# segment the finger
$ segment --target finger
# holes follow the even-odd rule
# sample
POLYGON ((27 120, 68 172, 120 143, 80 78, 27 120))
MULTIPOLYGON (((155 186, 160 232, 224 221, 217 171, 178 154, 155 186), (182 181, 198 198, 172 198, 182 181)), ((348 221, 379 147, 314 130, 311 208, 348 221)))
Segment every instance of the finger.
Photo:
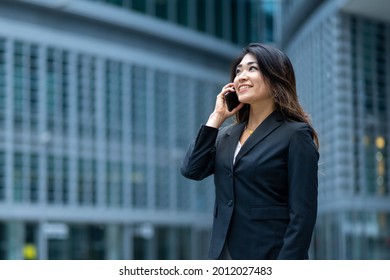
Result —
POLYGON ((225 91, 229 89, 229 90, 233 89, 234 91, 234 83, 229 83, 225 85, 222 89, 222 91, 225 91))

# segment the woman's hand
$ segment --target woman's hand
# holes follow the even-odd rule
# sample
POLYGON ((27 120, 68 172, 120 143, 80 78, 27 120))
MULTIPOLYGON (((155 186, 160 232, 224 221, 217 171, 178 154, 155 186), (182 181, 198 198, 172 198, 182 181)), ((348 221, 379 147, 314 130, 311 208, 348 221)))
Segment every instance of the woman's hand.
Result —
POLYGON ((234 84, 232 83, 228 83, 228 84, 224 86, 219 94, 217 95, 216 102, 214 110, 209 117, 208 122, 207 120, 206 126, 208 126, 218 128, 222 125, 225 120, 232 116, 243 107, 244 103, 240 103, 234 110, 230 111, 229 112, 225 101, 225 94, 230 91, 233 92, 234 90, 234 84))

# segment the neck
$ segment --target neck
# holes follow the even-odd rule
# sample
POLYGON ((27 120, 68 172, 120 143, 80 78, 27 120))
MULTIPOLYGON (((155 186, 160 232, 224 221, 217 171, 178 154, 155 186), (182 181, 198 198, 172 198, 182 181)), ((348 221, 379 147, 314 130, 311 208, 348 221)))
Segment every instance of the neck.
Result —
POLYGON ((258 126, 275 110, 275 106, 270 106, 263 108, 255 107, 251 105, 250 108, 249 112, 249 116, 247 124, 247 127, 252 130, 253 130, 258 126))

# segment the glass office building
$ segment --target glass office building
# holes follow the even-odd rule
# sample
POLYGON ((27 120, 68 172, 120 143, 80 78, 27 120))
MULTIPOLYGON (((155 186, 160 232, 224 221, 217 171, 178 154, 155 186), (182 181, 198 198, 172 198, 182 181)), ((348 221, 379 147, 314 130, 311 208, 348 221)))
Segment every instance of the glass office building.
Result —
POLYGON ((240 50, 243 45, 258 38, 258 1, 238 0, 192 1, 188 0, 108 1, 2 0, 0 6, 0 259, 203 259, 207 257, 214 193, 212 181, 192 182, 182 177, 179 171, 180 162, 188 145, 213 108, 216 95, 228 80, 230 61, 240 50))
POLYGON ((390 129, 389 125, 390 93, 390 28, 389 3, 385 1, 325 1, 321 0, 295 1, 282 1, 282 10, 286 19, 282 28, 282 45, 292 59, 297 75, 298 93, 305 108, 311 115, 314 125, 318 131, 320 140, 319 209, 317 224, 311 250, 311 257, 318 259, 390 259, 390 169, 389 153, 390 129))

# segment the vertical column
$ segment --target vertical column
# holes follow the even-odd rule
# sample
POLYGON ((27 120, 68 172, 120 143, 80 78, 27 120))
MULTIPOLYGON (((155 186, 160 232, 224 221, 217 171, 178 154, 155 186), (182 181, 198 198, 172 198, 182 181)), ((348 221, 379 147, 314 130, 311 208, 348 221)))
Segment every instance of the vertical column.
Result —
POLYGON ((64 191, 63 193, 64 182, 62 178, 63 163, 63 159, 65 150, 64 141, 63 137, 58 137, 59 135, 63 136, 64 132, 62 124, 63 118, 63 88, 62 86, 64 82, 63 79, 63 67, 62 67, 64 59, 61 50, 55 49, 57 50, 53 50, 54 68, 55 86, 54 84, 53 108, 54 112, 52 117, 53 119, 53 127, 51 132, 54 136, 54 145, 61 148, 61 153, 53 155, 54 159, 54 165, 51 169, 54 175, 54 180, 55 184, 54 188, 54 200, 55 204, 62 204, 64 201, 64 191))
POLYGON ((129 259, 134 259, 135 257, 135 237, 136 235, 135 230, 135 226, 134 224, 131 224, 127 225, 126 229, 128 241, 129 248, 128 246, 129 252, 129 259))
POLYGON ((121 237, 121 233, 120 226, 116 224, 108 224, 106 225, 105 252, 106 254, 105 259, 110 260, 117 260, 122 258, 122 251, 124 248, 122 243, 123 237, 121 237))
POLYGON ((48 256, 48 241, 47 236, 44 231, 44 227, 45 223, 44 221, 40 221, 38 225, 38 258, 41 260, 47 260, 48 256))
POLYGON ((5 142, 6 140, 5 147, 6 148, 5 155, 5 187, 6 185, 5 194, 5 200, 8 204, 13 202, 13 184, 14 186, 13 177, 13 113, 14 115, 13 108, 13 85, 14 81, 13 78, 14 66, 13 68, 14 63, 13 54, 14 56, 13 40, 9 39, 5 43, 6 57, 6 89, 5 87, 6 92, 5 121, 5 142))
MULTIPOLYGON (((196 81, 192 79, 191 78, 188 90, 188 104, 187 102, 188 109, 187 107, 189 118, 188 117, 189 121, 188 127, 189 125, 189 131, 196 131, 199 124, 196 124, 196 116, 199 112, 195 111, 196 106, 193 105, 200 101, 196 98, 197 93, 196 90, 196 81)), ((186 194, 190 196, 185 198, 189 203, 189 210, 194 211, 196 211, 197 196, 196 191, 196 182, 192 180, 191 179, 189 183, 188 181, 189 192, 186 194)))
POLYGON ((237 11, 232 11, 236 13, 237 22, 235 23, 237 24, 236 29, 236 33, 237 41, 239 44, 243 44, 246 40, 245 39, 247 30, 250 26, 246 26, 247 21, 245 19, 250 15, 246 15, 246 9, 245 11, 246 4, 246 0, 242 1, 237 1, 237 11))
POLYGON ((11 260, 19 260, 23 259, 23 255, 24 237, 25 235, 24 230, 24 226, 23 222, 19 221, 11 221, 7 223, 7 230, 8 242, 6 242, 7 246, 7 258, 11 260))
POLYGON ((154 99, 155 91, 155 71, 148 68, 146 71, 146 124, 147 133, 146 140, 146 171, 147 176, 146 180, 147 194, 147 209, 156 209, 156 204, 155 202, 156 198, 156 178, 155 157, 156 153, 155 140, 155 116, 154 107, 155 97, 154 99))
POLYGON ((131 100, 132 88, 131 79, 132 73, 130 65, 126 64, 122 64, 122 69, 123 73, 122 78, 121 102, 122 106, 122 137, 121 141, 122 149, 121 157, 122 171, 122 176, 123 180, 122 184, 123 192, 123 204, 125 208, 132 207, 132 182, 131 178, 132 170, 132 164, 133 160, 131 156, 132 154, 132 129, 131 125, 132 121, 132 111, 131 100))
MULTIPOLYGON (((188 4, 187 8, 188 20, 188 26, 196 30, 197 28, 197 5, 196 0, 186 0, 188 4)), ((184 0, 180 0, 182 1, 184 0)))
POLYGON ((225 40, 230 40, 232 39, 231 20, 231 15, 232 17, 230 5, 232 0, 224 0, 222 3, 222 11, 223 21, 222 25, 223 29, 222 31, 223 37, 225 40))
POLYGON ((190 258, 193 260, 198 259, 200 254, 199 240, 198 236, 199 238, 198 230, 194 227, 190 227, 189 231, 190 237, 190 258))
MULTIPOLYGON (((31 59, 31 46, 28 44, 23 44, 23 71, 23 98, 24 108, 22 120, 23 138, 25 138, 21 141, 30 142, 27 140, 31 137, 30 130, 30 123, 29 119, 31 115, 30 112, 30 102, 27 102, 31 99, 30 94, 31 81, 30 72, 31 67, 30 63, 31 59)), ((26 144, 26 149, 22 156, 22 170, 23 174, 22 179, 22 184, 24 188, 22 195, 22 200, 28 202, 32 201, 32 196, 30 180, 31 179, 30 172, 30 162, 31 146, 26 144)))
POLYGON ((157 0, 146 0, 146 13, 150 15, 155 16, 156 12, 156 8, 154 7, 156 7, 155 2, 157 0))
POLYGON ((68 76, 69 92, 68 96, 69 110, 69 118, 68 122, 69 126, 68 140, 69 170, 68 174, 69 190, 69 205, 75 206, 77 204, 78 164, 78 128, 77 130, 78 113, 77 109, 78 103, 78 96, 77 85, 78 81, 77 68, 77 54, 73 52, 69 52, 68 76))
POLYGON ((173 260, 177 259, 177 237, 175 233, 176 230, 174 226, 172 224, 168 229, 168 239, 167 239, 169 251, 168 254, 168 259, 173 260))
POLYGON ((355 82, 357 83, 357 93, 358 97, 357 108, 358 115, 362 117, 357 118, 357 125, 356 127, 358 131, 357 135, 360 140, 358 146, 359 144, 359 160, 360 164, 359 166, 360 182, 359 186, 361 187, 360 191, 361 195, 367 192, 366 182, 367 174, 365 166, 366 157, 365 148, 365 143, 367 138, 365 136, 365 116, 366 112, 364 104, 364 98, 365 100, 364 91, 364 78, 363 71, 357 69, 363 69, 364 60, 361 54, 363 53, 361 33, 360 26, 360 21, 357 21, 356 24, 356 53, 357 79, 355 82))
POLYGON ((105 135, 106 129, 105 106, 105 93, 106 95, 105 84, 106 79, 104 70, 105 68, 105 62, 102 58, 98 58, 96 64, 96 107, 96 113, 95 117, 96 129, 96 147, 95 156, 97 160, 97 181, 96 179, 97 205, 100 207, 104 207, 105 201, 106 171, 106 140, 105 135))
MULTIPOLYGON (((383 59, 387 61, 385 69, 384 77, 386 77, 384 82, 385 84, 385 88, 386 94, 385 92, 387 108, 386 113, 386 119, 389 120, 390 116, 390 25, 387 24, 385 28, 385 48, 384 46, 385 51, 383 59)), ((387 157, 385 160, 386 167, 385 168, 386 171, 385 176, 385 184, 387 187, 387 196, 390 196, 390 186, 389 188, 390 180, 390 122, 387 122, 387 127, 386 144, 385 148, 387 157)))
POLYGON ((168 17, 169 21, 171 21, 175 23, 177 22, 177 1, 183 1, 181 0, 169 0, 168 3, 168 17))
POLYGON ((206 12, 205 10, 206 16, 206 28, 205 28, 207 33, 211 35, 214 35, 215 33, 215 0, 209 1, 211 0, 207 1, 206 0, 205 6, 206 4, 206 12))
POLYGON ((168 116, 168 133, 169 149, 171 157, 169 167, 169 209, 172 210, 176 209, 177 203, 177 189, 178 185, 177 180, 177 164, 180 153, 177 148, 176 141, 175 141, 178 128, 177 120, 175 112, 175 107, 179 105, 179 101, 175 93, 175 82, 177 77, 170 74, 168 82, 168 108, 167 112, 168 116))
POLYGON ((38 52, 38 76, 39 74, 38 83, 39 93, 38 97, 39 101, 38 108, 38 129, 40 136, 41 144, 38 149, 39 172, 38 187, 39 201, 41 205, 46 204, 47 200, 47 156, 46 145, 49 139, 49 135, 47 129, 47 110, 46 106, 47 102, 47 84, 46 86, 47 78, 46 74, 47 60, 47 51, 46 46, 40 46, 38 52))
POLYGON ((123 248, 123 259, 127 260, 134 259, 134 251, 133 238, 134 240, 133 233, 133 229, 132 225, 128 224, 127 224, 123 226, 123 233, 122 237, 123 241, 122 240, 123 248))
POLYGON ((150 225, 152 228, 153 234, 152 234, 144 239, 145 241, 146 259, 151 260, 156 259, 157 253, 156 254, 157 248, 157 233, 156 235, 157 230, 156 226, 155 226, 151 224, 150 225))

